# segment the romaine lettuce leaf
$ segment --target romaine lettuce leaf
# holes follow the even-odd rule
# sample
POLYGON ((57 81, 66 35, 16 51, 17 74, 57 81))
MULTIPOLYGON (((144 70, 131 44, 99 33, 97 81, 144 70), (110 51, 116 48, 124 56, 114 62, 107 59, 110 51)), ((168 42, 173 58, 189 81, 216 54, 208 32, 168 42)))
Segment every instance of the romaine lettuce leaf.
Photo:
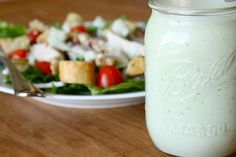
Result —
POLYGON ((137 80, 133 79, 131 80, 127 80, 127 81, 117 85, 102 89, 101 88, 93 87, 88 87, 90 90, 92 95, 110 94, 125 93, 131 92, 144 91, 145 89, 145 81, 143 80, 137 80))
POLYGON ((12 38, 23 35, 27 34, 27 28, 23 26, 18 25, 10 24, 6 22, 0 21, 0 38, 5 38, 9 37, 12 38))
POLYGON ((125 82, 118 85, 107 88, 100 88, 96 86, 89 85, 73 84, 67 84, 63 87, 54 87, 50 89, 47 89, 46 92, 57 94, 64 94, 83 95, 94 95, 111 94, 126 93, 131 92, 144 91, 145 89, 145 81, 141 80, 129 80, 125 82))
POLYGON ((56 81, 60 80, 58 78, 58 76, 52 76, 43 74, 43 73, 33 66, 30 65, 26 70, 22 72, 26 79, 30 81, 32 83, 47 83, 52 81, 56 81))
POLYGON ((62 94, 69 95, 67 94, 76 95, 91 95, 91 93, 87 86, 80 84, 66 84, 65 86, 61 87, 55 87, 55 86, 49 89, 46 89, 45 91, 50 93, 57 94, 62 94))

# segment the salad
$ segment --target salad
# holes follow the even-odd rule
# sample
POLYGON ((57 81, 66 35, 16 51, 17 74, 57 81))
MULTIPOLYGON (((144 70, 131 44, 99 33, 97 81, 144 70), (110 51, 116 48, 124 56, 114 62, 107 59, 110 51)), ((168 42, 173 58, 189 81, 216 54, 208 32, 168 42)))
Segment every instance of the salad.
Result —
MULTIPOLYGON (((106 20, 102 17, 98 16, 92 21, 85 21, 78 13, 69 13, 63 23, 57 23, 48 25, 37 19, 30 21, 28 27, 12 24, 0 21, 0 45, 3 50, 16 66, 29 81, 46 92, 62 94, 85 95, 95 95, 134 92, 139 91, 145 91, 145 86, 144 73, 145 69, 144 62, 144 46, 143 41, 146 22, 136 22, 128 20, 124 15, 114 20, 106 20)), ((10 84, 12 80, 6 67, 1 71, 4 76, 4 82, 10 84)))

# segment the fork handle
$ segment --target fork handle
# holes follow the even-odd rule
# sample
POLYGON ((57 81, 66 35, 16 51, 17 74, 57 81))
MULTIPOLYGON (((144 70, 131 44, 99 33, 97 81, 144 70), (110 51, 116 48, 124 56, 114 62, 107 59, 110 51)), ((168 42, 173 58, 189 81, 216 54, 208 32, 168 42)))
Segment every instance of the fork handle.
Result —
POLYGON ((45 96, 44 92, 37 88, 29 82, 15 66, 10 60, 9 58, 4 56, 3 59, 9 70, 12 80, 12 82, 14 90, 14 94, 18 96, 25 97, 30 96, 43 97, 45 96))

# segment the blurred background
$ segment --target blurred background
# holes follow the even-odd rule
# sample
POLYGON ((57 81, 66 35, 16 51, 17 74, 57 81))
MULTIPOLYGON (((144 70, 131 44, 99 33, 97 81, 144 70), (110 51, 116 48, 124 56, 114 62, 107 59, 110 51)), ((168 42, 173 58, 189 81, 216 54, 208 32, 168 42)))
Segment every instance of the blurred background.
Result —
POLYGON ((0 0, 0 19, 5 21, 22 24, 27 24, 29 20, 36 18, 40 19, 46 23, 59 22, 63 21, 65 17, 68 12, 76 12, 81 14, 86 20, 93 19, 96 15, 100 15, 108 19, 113 19, 118 17, 122 15, 126 15, 129 19, 136 20, 143 20, 147 19, 150 15, 151 10, 149 9, 147 0, 36 0, 0 0))

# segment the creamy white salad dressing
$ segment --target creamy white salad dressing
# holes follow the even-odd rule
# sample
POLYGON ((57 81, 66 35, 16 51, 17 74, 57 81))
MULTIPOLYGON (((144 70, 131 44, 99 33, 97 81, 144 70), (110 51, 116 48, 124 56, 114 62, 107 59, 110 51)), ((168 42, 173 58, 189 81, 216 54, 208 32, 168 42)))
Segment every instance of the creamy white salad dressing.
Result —
POLYGON ((183 16, 166 14, 153 10, 153 12, 147 26, 145 39, 146 49, 146 116, 147 126, 152 139, 157 147, 163 151, 178 156, 195 157, 209 157, 226 156, 236 151, 236 51, 236 14, 216 16, 183 16))

